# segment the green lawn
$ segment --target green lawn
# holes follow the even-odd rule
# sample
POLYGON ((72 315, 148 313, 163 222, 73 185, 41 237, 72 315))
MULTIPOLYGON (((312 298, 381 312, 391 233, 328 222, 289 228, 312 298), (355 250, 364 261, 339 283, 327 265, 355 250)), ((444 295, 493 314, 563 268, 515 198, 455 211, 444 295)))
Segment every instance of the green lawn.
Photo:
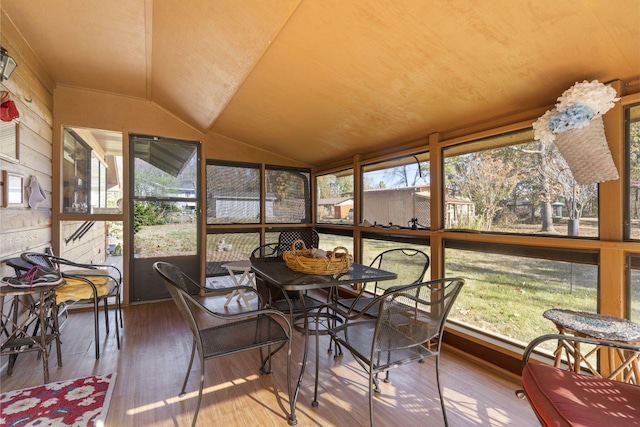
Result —
MULTIPOLYGON (((541 316, 546 309, 559 308, 593 312, 597 311, 597 266, 459 250, 446 249, 446 276, 466 278, 466 283, 451 313, 451 318, 466 324, 525 343, 542 334, 556 332, 554 325, 541 316)), ((185 224, 144 227, 136 236, 136 241, 144 245, 148 256, 187 252, 195 249, 195 228, 185 224)), ((230 233, 207 236, 207 261, 214 261, 220 238, 231 244, 230 251, 240 257, 247 256, 257 243, 257 234, 230 233)), ((368 265, 379 252, 395 247, 414 247, 430 253, 429 247, 366 239, 363 246, 363 262, 368 265)), ((320 247, 326 251, 341 245, 353 252, 353 241, 351 237, 321 234, 320 247)), ((632 279, 632 318, 637 322, 640 318, 640 275, 635 275, 632 279)), ((426 280, 431 276, 428 270, 426 280)))

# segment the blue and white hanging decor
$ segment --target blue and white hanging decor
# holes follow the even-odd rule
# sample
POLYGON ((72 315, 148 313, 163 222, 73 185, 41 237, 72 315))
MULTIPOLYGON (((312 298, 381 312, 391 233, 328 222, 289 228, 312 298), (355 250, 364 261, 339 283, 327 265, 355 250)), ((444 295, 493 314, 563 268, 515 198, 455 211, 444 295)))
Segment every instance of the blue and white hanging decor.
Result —
POLYGON ((533 124, 534 134, 534 139, 544 142, 554 142, 569 166, 577 183, 586 184, 604 182, 618 179, 619 175, 612 157, 606 138, 602 116, 613 107, 615 102, 619 100, 615 89, 596 80, 589 82, 585 80, 581 83, 577 83, 559 97, 554 109, 548 111, 533 124))

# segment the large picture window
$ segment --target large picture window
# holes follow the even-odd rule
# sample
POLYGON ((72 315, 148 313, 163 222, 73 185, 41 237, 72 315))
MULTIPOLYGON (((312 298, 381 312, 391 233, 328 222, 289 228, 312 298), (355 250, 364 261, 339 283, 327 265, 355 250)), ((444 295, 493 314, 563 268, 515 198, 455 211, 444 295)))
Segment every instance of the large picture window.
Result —
POLYGON ((430 168, 429 153, 427 152, 364 166, 363 168, 362 221, 367 225, 425 228, 430 228, 431 202, 431 191, 429 174, 430 168))
POLYGON ((444 149, 445 227, 451 229, 471 229, 484 232, 575 236, 598 238, 598 189, 596 184, 578 185, 573 178, 571 171, 554 144, 534 141, 531 129, 502 135, 444 149))
POLYGON ((324 224, 339 224, 352 225, 354 222, 353 173, 353 169, 339 172, 321 175, 316 178, 316 207, 317 223, 324 224))
POLYGON ((525 343, 540 335, 558 332, 551 322, 542 317, 545 310, 555 308, 560 309, 569 308, 576 311, 597 312, 598 290, 598 253, 594 252, 516 246, 478 242, 445 241, 445 277, 464 277, 467 281, 453 309, 450 318, 488 333, 525 343))

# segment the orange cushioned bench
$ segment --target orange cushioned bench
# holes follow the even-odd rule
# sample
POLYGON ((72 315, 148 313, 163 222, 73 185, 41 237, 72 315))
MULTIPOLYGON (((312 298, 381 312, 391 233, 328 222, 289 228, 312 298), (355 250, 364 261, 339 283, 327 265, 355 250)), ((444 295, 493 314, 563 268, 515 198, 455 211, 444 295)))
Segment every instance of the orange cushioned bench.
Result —
POLYGON ((543 423, 550 426, 602 426, 606 427, 621 426, 640 426, 640 386, 580 374, 537 363, 527 363, 523 370, 522 377, 522 386, 534 410, 543 423))
POLYGON ((544 341, 559 340, 596 346, 605 349, 611 348, 620 351, 636 353, 640 352, 640 348, 634 344, 623 344, 581 337, 552 334, 538 337, 527 346, 523 355, 522 390, 515 393, 520 396, 526 396, 533 410, 543 426, 566 427, 640 427, 640 386, 630 383, 606 378, 599 374, 584 374, 529 360, 534 348, 544 341))

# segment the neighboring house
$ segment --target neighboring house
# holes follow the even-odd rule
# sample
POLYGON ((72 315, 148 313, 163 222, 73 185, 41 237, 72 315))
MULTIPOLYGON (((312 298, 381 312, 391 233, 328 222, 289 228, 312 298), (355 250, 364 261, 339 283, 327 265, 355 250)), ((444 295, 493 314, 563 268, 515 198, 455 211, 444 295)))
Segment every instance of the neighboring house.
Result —
MULTIPOLYGON (((425 227, 430 227, 431 195, 429 186, 412 186, 392 189, 376 189, 364 191, 363 200, 363 207, 364 211, 363 218, 372 224, 388 225, 409 226, 412 218, 417 218, 419 224, 425 227), (407 212, 412 212, 412 217, 407 218, 407 212)), ((445 197, 446 207, 445 227, 449 227, 464 219, 471 219, 475 214, 474 204, 470 201, 452 197, 448 195, 445 197)))
MULTIPOLYGON (((210 223, 212 218, 221 219, 232 219, 236 222, 243 222, 243 220, 260 218, 260 196, 254 192, 249 192, 245 193, 234 191, 224 192, 226 191, 219 191, 208 199, 213 201, 207 205, 207 215, 210 223)), ((272 217, 274 210, 274 205, 276 198, 273 194, 269 193, 266 197, 265 205, 267 218, 272 217)))
POLYGON ((340 219, 347 219, 350 211, 352 212, 354 203, 352 197, 336 197, 332 198, 318 199, 317 206, 318 218, 323 219, 331 218, 340 219))

